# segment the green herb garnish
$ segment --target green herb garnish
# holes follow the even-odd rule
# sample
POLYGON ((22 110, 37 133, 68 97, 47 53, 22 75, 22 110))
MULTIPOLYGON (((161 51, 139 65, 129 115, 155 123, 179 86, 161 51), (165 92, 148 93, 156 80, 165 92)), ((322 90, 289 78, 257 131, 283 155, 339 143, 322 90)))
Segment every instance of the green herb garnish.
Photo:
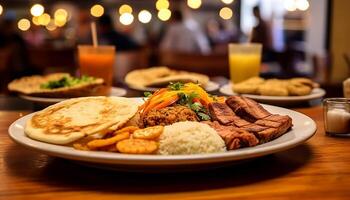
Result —
POLYGON ((45 89, 54 89, 58 88, 67 87, 73 86, 82 83, 87 83, 92 81, 96 79, 93 77, 83 75, 81 78, 77 78, 73 77, 65 76, 58 80, 50 81, 46 83, 41 84, 40 87, 40 88, 45 89))
POLYGON ((171 81, 170 84, 168 86, 169 89, 173 90, 177 91, 175 90, 180 90, 184 87, 184 83, 180 82, 172 83, 171 81))
POLYGON ((197 99, 199 95, 196 93, 191 93, 187 95, 188 94, 183 93, 179 93, 178 95, 179 97, 178 104, 189 107, 190 109, 194 111, 201 121, 205 121, 210 120, 210 115, 209 117, 208 110, 199 102, 195 102, 194 100, 196 97, 197 99))
POLYGON ((152 93, 147 91, 145 93, 144 91, 144 96, 147 97, 153 96, 152 95, 152 93))

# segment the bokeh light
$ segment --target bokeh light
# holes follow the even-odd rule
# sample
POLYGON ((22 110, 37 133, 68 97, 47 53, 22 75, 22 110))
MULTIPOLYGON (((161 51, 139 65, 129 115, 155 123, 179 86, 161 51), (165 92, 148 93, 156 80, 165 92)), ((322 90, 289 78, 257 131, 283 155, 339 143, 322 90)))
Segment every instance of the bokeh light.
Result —
POLYGON ((234 0, 220 0, 224 3, 227 4, 231 4, 234 0))
POLYGON ((4 6, 0 5, 0 15, 2 15, 3 11, 3 7, 4 6))
POLYGON ((284 0, 284 8, 288 11, 296 11, 297 8, 295 0, 284 0))
POLYGON ((190 8, 195 9, 197 9, 201 6, 202 2, 201 0, 187 0, 187 4, 190 8))
POLYGON ((161 9, 158 13, 158 18, 163 21, 166 21, 170 19, 171 15, 171 11, 168 9, 161 9))
POLYGON ((124 13, 120 16, 119 20, 121 24, 125 25, 129 25, 133 22, 134 18, 134 16, 130 13, 124 13))
POLYGON ((56 23, 52 20, 45 26, 47 30, 52 31, 53 31, 58 27, 54 24, 56 23))
POLYGON ((170 5, 169 1, 167 0, 158 0, 156 3, 156 9, 159 10, 164 9, 168 9, 170 5))
POLYGON ((308 1, 306 0, 296 0, 296 5, 297 9, 301 10, 302 11, 306 11, 309 7, 310 6, 308 1))
POLYGON ((133 10, 131 6, 126 4, 122 4, 124 5, 120 6, 119 10, 119 14, 121 15, 125 13, 127 13, 131 14, 133 10))
POLYGON ((19 29, 23 31, 27 31, 30 27, 31 25, 29 20, 24 18, 22 19, 21 19, 18 21, 18 25, 17 23, 19 29))
POLYGON ((32 19, 32 23, 35 25, 39 26, 40 25, 39 18, 38 16, 33 16, 32 19))
POLYGON ((145 10, 141 10, 138 15, 138 20, 142 23, 149 23, 151 21, 152 17, 152 15, 149 11, 145 10))
POLYGON ((51 19, 50 15, 46 13, 45 13, 41 15, 40 15, 38 19, 39 24, 45 26, 49 24, 51 19))
POLYGON ((68 12, 64 9, 57 9, 54 14, 54 18, 56 19, 63 20, 63 19, 67 20, 68 16, 68 12))
POLYGON ((92 6, 90 10, 90 14, 95 17, 99 17, 103 15, 104 14, 104 10, 103 6, 102 6, 98 4, 97 4, 93 6, 92 6))
POLYGON ((233 11, 229 8, 227 7, 225 7, 221 9, 220 10, 219 14, 221 18, 226 20, 231 19, 233 15, 233 11))
POLYGON ((43 14, 44 12, 44 7, 40 4, 35 4, 31 7, 30 12, 33 16, 39 16, 43 14))

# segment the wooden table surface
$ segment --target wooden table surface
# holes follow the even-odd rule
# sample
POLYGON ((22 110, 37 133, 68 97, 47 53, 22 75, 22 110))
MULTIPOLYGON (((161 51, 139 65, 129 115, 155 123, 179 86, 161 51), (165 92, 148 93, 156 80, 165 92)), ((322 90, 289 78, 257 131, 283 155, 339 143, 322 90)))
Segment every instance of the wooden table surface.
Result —
POLYGON ((115 172, 84 167, 67 160, 51 157, 28 150, 10 140, 7 130, 10 124, 25 113, 17 111, 0 111, 0 199, 81 199, 85 200, 94 199, 170 199, 231 199, 236 197, 243 199, 350 199, 350 140, 346 138, 327 137, 324 133, 322 114, 322 107, 295 109, 306 114, 316 121, 318 129, 316 135, 304 144, 290 150, 262 157, 248 162, 219 169, 209 171, 180 174, 142 174, 115 172))

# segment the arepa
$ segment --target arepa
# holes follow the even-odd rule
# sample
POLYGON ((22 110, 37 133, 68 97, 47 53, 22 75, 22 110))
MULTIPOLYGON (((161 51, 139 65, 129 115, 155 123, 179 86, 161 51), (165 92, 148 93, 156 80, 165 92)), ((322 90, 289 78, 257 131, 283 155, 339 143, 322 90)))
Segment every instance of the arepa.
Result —
POLYGON ((71 99, 57 103, 37 113, 26 123, 25 130, 26 135, 33 139, 49 143, 58 144, 67 144, 89 135, 100 134, 111 130, 111 126, 115 130, 119 128, 129 121, 135 114, 137 112, 139 103, 135 100, 129 98, 117 97, 84 97, 71 99))

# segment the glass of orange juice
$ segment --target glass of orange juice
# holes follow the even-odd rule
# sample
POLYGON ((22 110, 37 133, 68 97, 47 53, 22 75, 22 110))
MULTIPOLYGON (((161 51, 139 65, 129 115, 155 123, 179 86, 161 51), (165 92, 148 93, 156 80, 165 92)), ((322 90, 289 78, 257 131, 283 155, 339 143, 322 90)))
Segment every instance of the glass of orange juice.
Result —
POLYGON ((104 79, 105 85, 105 90, 103 90, 103 94, 109 94, 113 81, 113 77, 115 60, 115 46, 106 46, 100 45, 96 47, 89 45, 78 45, 78 57, 81 75, 86 75, 100 78, 104 79))
POLYGON ((255 43, 238 44, 231 43, 229 46, 229 60, 230 74, 230 78, 232 83, 238 83, 245 80, 255 76, 259 76, 261 63, 261 55, 262 45, 255 43))

